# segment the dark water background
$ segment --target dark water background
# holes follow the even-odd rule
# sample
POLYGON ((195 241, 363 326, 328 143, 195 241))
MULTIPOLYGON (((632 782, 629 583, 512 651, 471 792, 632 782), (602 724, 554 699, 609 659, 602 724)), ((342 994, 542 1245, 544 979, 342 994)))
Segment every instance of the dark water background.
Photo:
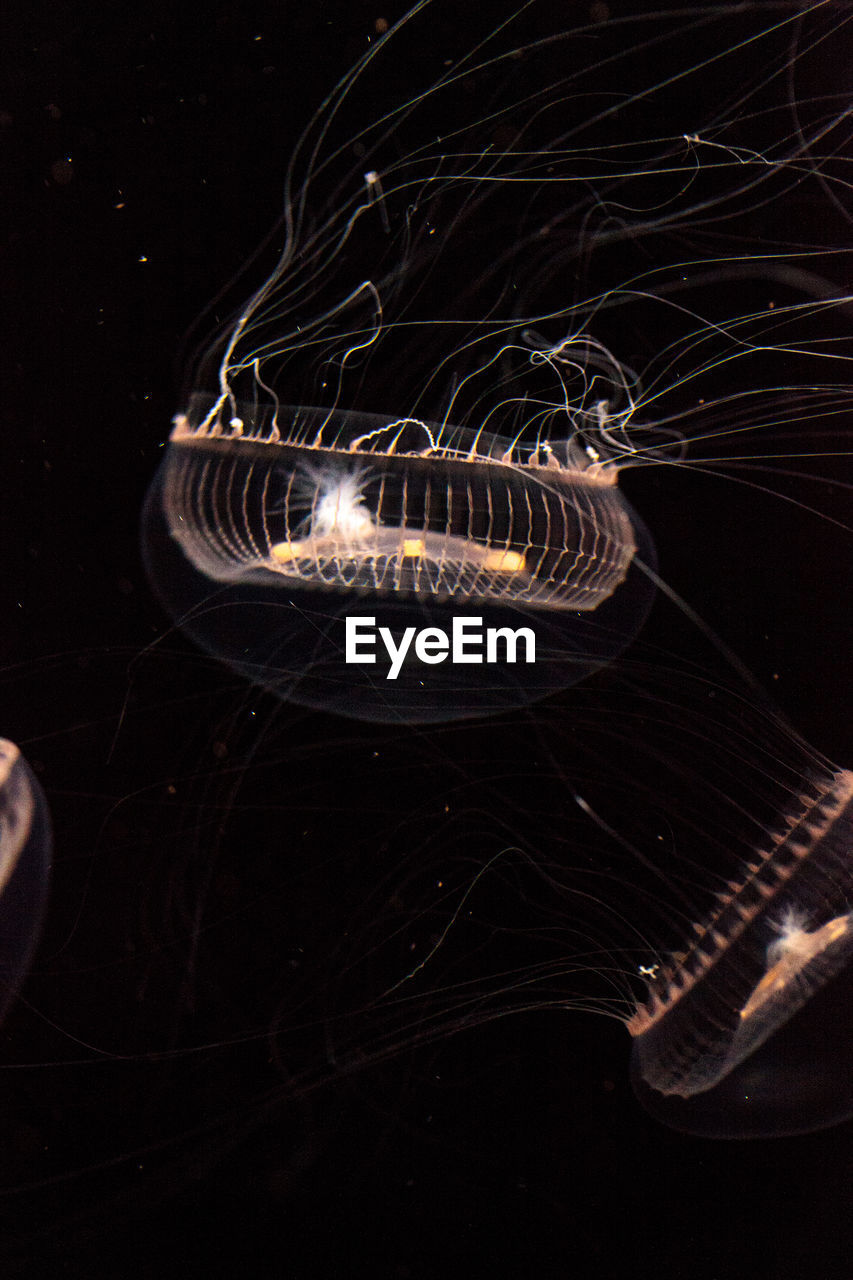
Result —
MULTIPOLYGON (((380 11, 364 4, 267 5, 172 6, 15 5, 5 18, 4 185, 10 214, 5 261, 3 497, 3 733, 21 744, 47 791, 56 827, 56 862, 46 934, 21 1000, 0 1031, 0 1257, 6 1274, 121 1276, 494 1276, 831 1277, 849 1276, 852 1126, 777 1142, 717 1143, 664 1130, 636 1106, 627 1083, 628 1037, 617 1021, 546 1008, 492 1020, 469 1009, 456 1022, 441 991, 458 978, 524 965, 546 896, 520 859, 476 901, 472 932, 453 934, 434 990, 421 974, 413 1005, 377 1015, 369 1000, 400 972, 400 948, 431 945, 478 868, 503 847, 566 852, 577 814, 565 796, 575 778, 558 745, 595 714, 596 689, 543 711, 425 733, 287 709, 242 685, 170 629, 146 582, 138 550, 138 514, 177 404, 181 336, 218 285, 241 267, 279 212, 281 166, 299 126, 360 50, 380 11)), ((627 476, 625 484, 658 541, 662 574, 737 652, 808 740, 849 765, 850 542, 836 526, 737 486, 682 472, 627 476)), ((653 616, 645 643, 677 652, 691 629, 666 610, 653 616)), ((809 487, 810 503, 844 523, 848 494, 831 484, 809 487)), ((836 213, 813 205, 808 236, 836 234, 836 213)))

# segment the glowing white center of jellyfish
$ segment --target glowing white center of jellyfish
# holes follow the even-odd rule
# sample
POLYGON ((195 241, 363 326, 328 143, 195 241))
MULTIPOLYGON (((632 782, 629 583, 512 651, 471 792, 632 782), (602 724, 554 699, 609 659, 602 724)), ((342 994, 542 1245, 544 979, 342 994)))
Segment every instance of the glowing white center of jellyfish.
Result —
POLYGON ((318 476, 318 491, 313 510, 311 532, 313 536, 322 538, 335 537, 347 540, 356 540, 367 537, 374 529, 374 520, 365 504, 358 475, 334 473, 318 476))
POLYGON ((778 934, 767 946, 767 964, 769 970, 783 961, 790 961, 798 957, 810 958, 815 934, 807 929, 807 918, 794 908, 789 907, 778 923, 773 926, 778 934))

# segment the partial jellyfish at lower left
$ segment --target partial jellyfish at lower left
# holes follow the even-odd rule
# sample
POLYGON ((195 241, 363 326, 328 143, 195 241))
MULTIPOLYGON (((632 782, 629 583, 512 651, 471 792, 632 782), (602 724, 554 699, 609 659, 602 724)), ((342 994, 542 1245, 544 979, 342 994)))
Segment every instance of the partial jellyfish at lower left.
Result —
POLYGON ((5 1015, 29 967, 39 936, 46 904, 52 854, 52 831, 47 804, 42 789, 18 747, 7 739, 0 739, 0 1020, 5 1015))

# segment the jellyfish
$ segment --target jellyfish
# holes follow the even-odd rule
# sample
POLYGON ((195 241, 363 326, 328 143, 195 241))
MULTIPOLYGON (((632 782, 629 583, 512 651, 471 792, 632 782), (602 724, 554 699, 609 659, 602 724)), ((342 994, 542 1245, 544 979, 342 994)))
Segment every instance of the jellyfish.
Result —
POLYGON ((4 1016, 29 966, 39 934, 45 907, 51 860, 52 841, 49 814, 42 790, 16 744, 0 738, 0 1019, 4 1016))
POLYGON ((542 696, 581 679, 624 649, 641 625, 653 599, 653 547, 642 523, 618 490, 616 471, 545 440, 534 446, 413 420, 393 421, 375 415, 300 409, 279 412, 266 428, 255 419, 223 430, 212 407, 193 405, 195 425, 181 418, 148 503, 145 524, 149 572, 184 629, 237 669, 288 699, 359 718, 424 722, 489 714, 542 696))
MULTIPOLYGON (((607 1098, 628 1094, 625 1026, 659 998, 666 1010, 635 1039, 637 1093, 663 1120, 705 1132, 775 1133, 844 1116, 843 1075, 826 1056, 821 1108, 804 1110, 805 1074, 781 1079, 785 1115, 771 1115, 777 1031, 757 1044, 781 998, 842 957, 844 904, 792 871, 768 910, 732 932, 731 954, 751 985, 734 989, 723 1036, 697 1035, 721 1079, 684 1099, 656 1070, 724 966, 692 939, 729 921, 769 883, 770 847, 807 844, 818 859, 846 816, 829 821, 843 773, 777 726, 766 750, 735 712, 719 723, 720 680, 681 700, 671 656, 697 643, 677 594, 736 646, 745 632, 763 679, 771 679, 776 632, 821 628, 817 606, 838 589, 836 526, 818 518, 801 541, 793 517, 838 499, 849 450, 837 427, 849 406, 843 200, 849 115, 823 64, 844 24, 833 5, 802 12, 749 5, 593 19, 563 32, 551 4, 485 5, 475 14, 432 2, 378 40, 313 120, 286 173, 282 218, 258 253, 212 306, 143 520, 148 572, 171 620, 231 671, 160 631, 154 603, 129 643, 114 611, 79 610, 94 651, 66 662, 53 699, 16 690, 38 734, 46 727, 32 709, 76 698, 66 751, 79 857, 65 859, 53 972, 39 995, 47 1043, 28 1072, 5 1071, 7 1109, 15 1081, 63 1080, 65 1143, 23 1150, 24 1170, 2 1184, 70 1187, 65 1213, 124 1211, 169 1166, 172 1189, 196 1178, 253 1131, 275 1129, 272 1176, 246 1182, 259 1198, 323 1156, 323 1123, 303 1143, 300 1117, 364 1083, 391 1116, 460 1034, 519 1050, 542 1010, 536 1061, 558 1060, 553 1104, 570 1137, 586 1120, 578 1066, 611 1028, 618 1036, 607 1098), (494 635, 498 663, 436 663, 459 615, 494 635), (347 617, 376 620, 352 641, 377 662, 345 662, 347 617), (716 1092, 760 1065, 749 1108, 716 1092), (440 52, 422 36, 442 16, 440 52), (768 580, 784 564, 784 593, 768 580)), ((191 226, 194 260, 206 254, 217 197, 249 219, 280 172, 266 116, 251 160, 233 177, 191 171, 180 187, 198 215, 161 221, 191 226)), ((798 683, 830 720, 842 679, 816 661, 778 667, 783 703, 798 683)), ((286 50, 287 108, 306 99, 286 50)), ((91 462, 130 453, 118 431, 91 462)), ((52 1086, 39 1095, 46 1130, 57 1107, 52 1086)), ((488 1094, 488 1078, 468 1066, 473 1100, 488 1094)), ((159 310, 145 350, 167 348, 159 310)), ((147 430, 146 467, 162 431, 163 414, 147 430)), ((230 223, 218 243, 239 244, 246 231, 230 223)), ((819 1004, 815 990, 787 1026, 819 1004)), ((816 711, 808 736, 825 743, 816 711)))
MULTIPOLYGON (((617 24, 592 20, 597 58, 576 60, 585 29, 554 32, 541 5, 523 6, 496 25, 492 16, 438 72, 419 44, 438 6, 423 0, 380 37, 328 96, 297 142, 286 168, 283 213, 267 242, 275 257, 268 276, 230 310, 188 365, 185 396, 143 514, 143 547, 150 580, 176 625, 212 654, 283 699, 360 719, 420 723, 481 716, 532 702, 586 678, 623 652, 642 629, 658 586, 653 538, 619 482, 627 471, 691 465, 762 467, 791 418, 836 412, 850 395, 831 339, 808 332, 836 322, 849 300, 824 274, 831 264, 822 244, 791 252, 780 228, 760 263, 725 245, 672 257, 681 226, 718 228, 734 207, 774 202, 811 176, 831 186, 842 178, 819 148, 847 116, 841 103, 800 132, 792 153, 788 115, 757 86, 749 101, 760 124, 744 127, 745 102, 698 128, 693 104, 705 93, 706 59, 685 66, 692 125, 653 141, 673 82, 627 84, 590 122, 577 120, 577 103, 603 70, 627 61, 617 24), (381 85, 385 98, 372 123, 351 121, 381 85), (606 124, 618 139, 601 153, 585 142, 606 124), (791 372, 783 384, 766 375, 771 358, 791 372), (407 67, 404 88, 391 72, 407 67)), ((810 66, 827 32, 775 14, 749 26, 718 55, 734 76, 745 57, 797 38, 799 63, 810 66)), ((685 37, 661 16, 633 15, 633 45, 685 37)))
POLYGON ((646 1109, 669 1125, 704 1135, 730 1137, 771 1136, 811 1131, 853 1116, 848 1019, 853 949, 853 915, 849 912, 853 773, 837 769, 807 781, 793 811, 783 814, 766 845, 721 894, 711 914, 696 923, 682 953, 649 970, 649 994, 627 1021, 633 1043, 632 1074, 637 1094, 646 1109))

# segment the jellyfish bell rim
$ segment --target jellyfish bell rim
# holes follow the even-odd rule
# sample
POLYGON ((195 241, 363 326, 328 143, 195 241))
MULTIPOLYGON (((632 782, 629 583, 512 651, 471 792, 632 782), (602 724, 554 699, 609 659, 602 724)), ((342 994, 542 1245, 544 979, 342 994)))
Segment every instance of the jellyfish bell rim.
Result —
POLYGON ((638 461, 629 450, 614 445, 612 454, 585 443, 589 413, 575 413, 569 406, 554 404, 540 409, 537 418, 567 420, 571 428, 566 436, 527 423, 508 436, 493 427, 460 425, 411 413, 385 413, 335 405, 289 405, 276 399, 267 404, 245 401, 226 389, 216 393, 192 391, 185 410, 175 415, 169 442, 214 439, 308 448, 320 454, 335 451, 367 459, 388 456, 429 458, 505 465, 527 470, 544 479, 549 472, 561 472, 577 481, 607 488, 617 486, 619 470, 638 461), (289 420, 289 427, 283 431, 281 423, 289 420))

